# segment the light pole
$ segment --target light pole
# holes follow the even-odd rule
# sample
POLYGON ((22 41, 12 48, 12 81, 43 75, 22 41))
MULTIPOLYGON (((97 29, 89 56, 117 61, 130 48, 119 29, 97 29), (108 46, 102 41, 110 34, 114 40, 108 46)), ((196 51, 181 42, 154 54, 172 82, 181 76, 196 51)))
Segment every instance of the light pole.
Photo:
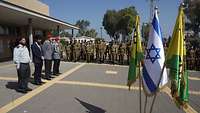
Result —
POLYGON ((102 27, 100 27, 101 35, 101 40, 102 38, 102 27))

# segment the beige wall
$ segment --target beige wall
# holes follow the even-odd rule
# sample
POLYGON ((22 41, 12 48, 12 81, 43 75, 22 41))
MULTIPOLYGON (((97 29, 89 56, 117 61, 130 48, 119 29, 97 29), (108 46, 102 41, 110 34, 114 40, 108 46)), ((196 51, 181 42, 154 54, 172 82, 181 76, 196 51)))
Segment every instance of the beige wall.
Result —
POLYGON ((29 9, 40 13, 43 14, 50 16, 49 15, 49 9, 48 5, 45 4, 38 0, 3 0, 9 2, 16 5, 29 9))

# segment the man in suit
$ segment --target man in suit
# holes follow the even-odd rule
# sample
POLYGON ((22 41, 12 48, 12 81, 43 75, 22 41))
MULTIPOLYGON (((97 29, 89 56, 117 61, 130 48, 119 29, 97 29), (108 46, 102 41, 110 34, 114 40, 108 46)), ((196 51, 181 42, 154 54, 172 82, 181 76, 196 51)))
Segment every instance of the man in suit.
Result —
POLYGON ((52 56, 53 52, 52 45, 51 37, 47 37, 49 38, 43 43, 42 50, 44 56, 45 66, 45 79, 48 80, 52 80, 50 79, 54 77, 51 76, 52 60, 52 56))
POLYGON ((31 48, 33 56, 33 61, 35 69, 34 74, 34 83, 37 85, 41 85, 45 82, 42 82, 41 77, 43 62, 43 58, 41 46, 41 37, 39 36, 37 36, 33 39, 35 39, 35 41, 31 46, 31 48))

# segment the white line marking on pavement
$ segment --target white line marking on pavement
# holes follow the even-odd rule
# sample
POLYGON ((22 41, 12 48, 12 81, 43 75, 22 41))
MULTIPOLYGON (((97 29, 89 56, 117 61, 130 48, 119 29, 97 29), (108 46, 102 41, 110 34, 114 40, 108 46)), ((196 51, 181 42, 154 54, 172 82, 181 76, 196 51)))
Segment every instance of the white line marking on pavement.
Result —
POLYGON ((200 78, 198 77, 193 77, 189 76, 188 78, 191 80, 200 80, 200 78))
POLYGON ((104 73, 109 74, 111 74, 116 75, 117 73, 117 71, 114 71, 108 70, 104 73))
POLYGON ((72 69, 71 69, 68 71, 64 73, 56 78, 55 78, 43 85, 24 95, 21 97, 20 97, 12 102, 11 102, 4 106, 0 108, 0 113, 6 113, 20 105, 24 103, 25 102, 38 94, 48 88, 54 84, 58 81, 70 75, 70 74, 74 72, 85 65, 85 63, 84 63, 80 65, 79 65, 72 69))

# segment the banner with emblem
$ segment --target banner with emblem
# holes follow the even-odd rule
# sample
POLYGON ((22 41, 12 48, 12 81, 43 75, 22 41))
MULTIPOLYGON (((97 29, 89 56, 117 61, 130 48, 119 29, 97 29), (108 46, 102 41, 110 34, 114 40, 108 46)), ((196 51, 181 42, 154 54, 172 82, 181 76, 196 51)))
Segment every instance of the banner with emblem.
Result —
POLYGON ((151 26, 149 34, 149 38, 146 50, 145 52, 145 56, 143 68, 143 78, 142 76, 144 90, 146 94, 147 95, 149 96, 154 94, 160 86, 161 87, 165 85, 168 81, 167 73, 166 68, 164 68, 165 57, 163 45, 162 40, 161 28, 159 24, 158 13, 157 15, 157 10, 155 10, 154 15, 151 26))

